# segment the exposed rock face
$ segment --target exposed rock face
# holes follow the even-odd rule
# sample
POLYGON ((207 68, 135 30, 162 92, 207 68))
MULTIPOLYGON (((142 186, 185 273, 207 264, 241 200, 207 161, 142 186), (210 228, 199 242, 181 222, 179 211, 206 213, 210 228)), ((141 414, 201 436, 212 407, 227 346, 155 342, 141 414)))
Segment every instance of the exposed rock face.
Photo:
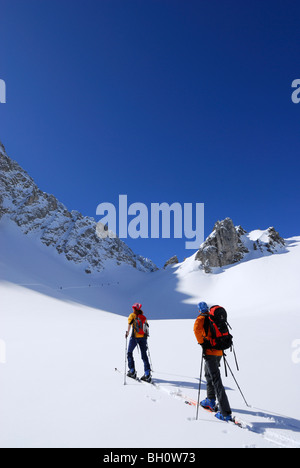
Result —
POLYGON ((52 195, 45 193, 39 189, 31 177, 14 161, 9 158, 4 147, 0 142, 0 219, 4 216, 8 217, 16 223, 25 234, 36 234, 45 245, 53 247, 68 260, 82 265, 87 273, 103 270, 106 261, 111 260, 117 265, 125 263, 143 271, 153 271, 158 268, 151 261, 133 253, 131 249, 122 241, 118 237, 112 238, 99 234, 95 220, 89 217, 85 217, 77 211, 70 211, 52 195))
POLYGON ((210 267, 219 267, 235 263, 239 261, 243 258, 244 253, 248 252, 247 248, 242 244, 240 237, 244 232, 241 227, 237 230, 230 218, 226 218, 225 220, 216 222, 213 231, 201 246, 195 257, 198 260, 203 264, 205 271, 210 271, 210 267))
POLYGON ((168 266, 178 264, 179 262, 177 257, 176 255, 172 257, 165 263, 165 264, 163 268, 166 269, 168 266))
POLYGON ((254 231, 248 235, 248 234, 241 226, 235 227, 231 219, 227 218, 216 223, 212 232, 201 246, 196 254, 195 259, 201 262, 203 267, 206 272, 211 272, 213 267, 221 267, 239 262, 243 259, 246 254, 259 249, 262 252, 274 253, 285 245, 284 241, 273 227, 265 231, 254 231))
POLYGON ((268 252, 272 253, 276 253, 280 247, 284 247, 285 243, 284 239, 283 239, 275 229, 274 227, 271 227, 266 231, 265 238, 259 238, 254 241, 253 246, 254 250, 255 250, 259 249, 262 253, 263 252, 265 248, 268 252))

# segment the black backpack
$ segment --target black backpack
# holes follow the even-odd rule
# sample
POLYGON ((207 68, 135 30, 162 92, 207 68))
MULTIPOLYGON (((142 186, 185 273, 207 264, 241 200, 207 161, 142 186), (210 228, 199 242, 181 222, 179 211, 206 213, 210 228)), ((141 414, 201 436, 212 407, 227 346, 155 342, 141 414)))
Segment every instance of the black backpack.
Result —
POLYGON ((233 344, 233 338, 229 331, 230 326, 227 321, 227 313, 225 309, 220 306, 216 305, 211 307, 208 313, 205 318, 204 328, 207 336, 209 329, 211 333, 211 337, 208 339, 209 343, 208 349, 225 350, 231 348, 233 344))

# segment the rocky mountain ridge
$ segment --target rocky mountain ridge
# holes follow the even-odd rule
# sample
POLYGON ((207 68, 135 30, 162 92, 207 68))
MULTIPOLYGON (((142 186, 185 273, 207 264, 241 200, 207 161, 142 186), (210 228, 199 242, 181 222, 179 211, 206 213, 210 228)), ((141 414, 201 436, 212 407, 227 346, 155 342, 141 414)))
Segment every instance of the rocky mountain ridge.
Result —
POLYGON ((264 231, 258 230, 248 233, 240 226, 234 226, 233 221, 229 218, 217 222, 214 227, 212 232, 200 247, 195 256, 195 260, 199 261, 205 272, 212 272, 212 268, 221 267, 237 263, 244 259, 246 255, 256 251, 262 254, 273 254, 282 251, 285 246, 285 241, 273 227, 271 227, 264 231))
MULTIPOLYGON (((134 253, 127 245, 116 236, 109 238, 106 227, 96 222, 93 218, 84 216, 76 210, 70 211, 53 195, 43 192, 25 170, 8 156, 2 143, 0 141, 0 218, 7 217, 18 225, 24 234, 35 235, 44 244, 55 249, 69 261, 81 265, 86 273, 99 272, 105 268, 107 262, 111 262, 115 265, 127 264, 142 271, 154 271, 158 269, 152 261, 134 253)), ((286 243, 272 226, 264 232, 259 230, 248 233, 240 226, 235 226, 229 217, 216 223, 211 234, 206 239, 194 256, 195 261, 199 262, 200 267, 207 273, 212 272, 214 268, 222 267, 240 262, 248 255, 254 252, 264 254, 281 252, 286 243)), ((176 254, 166 262, 163 268, 174 267, 179 263, 176 254)))
POLYGON ((34 181, 20 165, 8 156, 2 143, 0 141, 0 218, 7 217, 16 223, 25 234, 31 234, 37 236, 43 244, 54 247, 58 253, 65 256, 67 260, 81 265, 86 273, 98 272, 104 270, 106 262, 111 262, 116 265, 127 264, 142 271, 154 271, 158 269, 152 261, 134 253, 126 244, 117 237, 112 238, 108 237, 104 229, 100 229, 94 219, 83 215, 77 211, 69 211, 54 195, 48 194, 39 189, 34 181))

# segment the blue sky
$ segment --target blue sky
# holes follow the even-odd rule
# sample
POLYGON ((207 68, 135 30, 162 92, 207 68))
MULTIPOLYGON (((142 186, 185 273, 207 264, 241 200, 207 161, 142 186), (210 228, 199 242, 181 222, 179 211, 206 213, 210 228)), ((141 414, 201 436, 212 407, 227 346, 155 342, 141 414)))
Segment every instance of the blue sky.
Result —
MULTIPOLYGON (((0 138, 10 155, 28 171, 42 190, 52 193, 70 209, 77 209, 85 215, 96 217, 96 206, 103 201, 118 204, 119 194, 127 194, 129 204, 140 201, 148 206, 153 202, 205 203, 205 236, 210 233, 215 222, 228 216, 248 230, 273 226, 285 237, 300 235, 299 206, 300 105, 291 103, 292 81, 300 78, 299 58, 300 48, 300 3, 295 1, 186 0, 0 0, 1 17, 0 46, 0 78, 5 80, 7 88, 7 104, 0 104, 0 138)), ((172 255, 177 254, 180 260, 194 252, 185 249, 185 239, 128 239, 127 242, 134 251, 150 258, 160 266, 172 255)))

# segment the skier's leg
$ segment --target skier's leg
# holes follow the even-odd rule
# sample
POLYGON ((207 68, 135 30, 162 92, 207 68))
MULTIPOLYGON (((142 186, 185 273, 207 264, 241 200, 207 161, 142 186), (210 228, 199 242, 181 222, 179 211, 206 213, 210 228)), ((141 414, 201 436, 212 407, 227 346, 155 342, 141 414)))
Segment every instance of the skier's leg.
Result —
POLYGON ((130 338, 127 354, 129 371, 130 370, 131 371, 135 369, 135 364, 133 356, 133 352, 137 344, 136 339, 133 337, 130 338))
POLYGON ((208 372, 210 374, 210 378, 213 384, 214 390, 218 400, 220 410, 223 416, 227 416, 231 414, 231 410, 225 389, 223 385, 219 368, 220 364, 221 358, 220 356, 207 356, 207 361, 206 359, 208 372))
POLYGON ((209 363, 209 362, 206 355, 205 358, 205 367, 204 369, 207 386, 207 398, 213 400, 217 399, 216 398, 215 390, 214 388, 213 381, 210 370, 209 363))
POLYGON ((141 351, 141 355, 144 365, 144 370, 146 375, 149 373, 150 369, 150 365, 147 352, 147 339, 145 338, 140 338, 139 341, 139 346, 141 351))

